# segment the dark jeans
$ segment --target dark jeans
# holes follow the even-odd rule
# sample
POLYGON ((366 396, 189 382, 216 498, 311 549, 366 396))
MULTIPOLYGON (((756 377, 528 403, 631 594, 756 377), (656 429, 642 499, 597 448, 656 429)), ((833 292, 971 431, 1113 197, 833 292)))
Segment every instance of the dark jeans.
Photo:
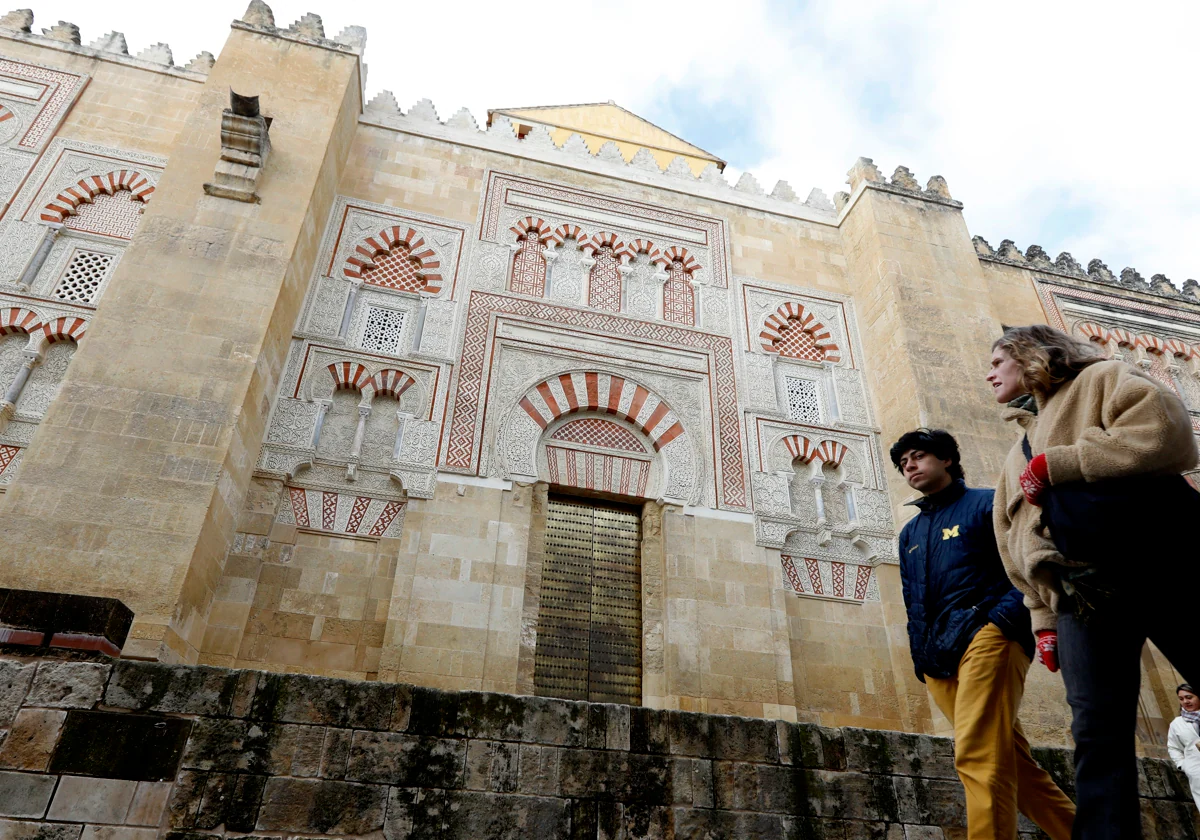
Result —
POLYGON ((1142 837, 1135 744, 1135 732, 1141 676, 1140 659, 1144 643, 1149 637, 1189 683, 1200 681, 1200 648, 1194 644, 1195 617, 1194 588, 1184 583, 1187 578, 1158 568, 1131 572, 1126 589, 1119 602, 1083 621, 1069 613, 1058 616, 1059 658, 1073 717, 1072 732, 1076 743, 1075 764, 1077 814, 1072 835, 1075 840, 1137 840, 1142 837))

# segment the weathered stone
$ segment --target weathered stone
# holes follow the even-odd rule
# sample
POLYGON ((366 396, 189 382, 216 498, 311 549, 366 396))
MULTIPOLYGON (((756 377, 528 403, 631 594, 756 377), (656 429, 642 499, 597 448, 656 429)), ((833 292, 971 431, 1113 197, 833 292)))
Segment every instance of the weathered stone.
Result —
POLYGON ((711 743, 714 751, 711 755, 726 760, 737 760, 767 762, 775 762, 779 760, 778 743, 775 722, 760 719, 726 716, 710 716, 711 743))
POLYGON ((468 742, 465 761, 466 772, 465 785, 466 789, 506 793, 512 793, 518 789, 519 745, 498 741, 485 741, 473 740, 468 742))
POLYGON ((24 700, 36 671, 36 663, 10 659, 0 659, 0 728, 6 727, 10 724, 24 700))
POLYGON ((260 804, 262 799, 267 777, 258 775, 213 773, 209 775, 195 821, 195 828, 212 829, 224 825, 227 830, 246 832, 254 830, 260 804))
POLYGON ((387 806, 387 817, 384 829, 385 840, 422 840, 426 838, 443 836, 447 805, 447 794, 443 790, 420 788, 390 788, 387 806))
POLYGON ((383 783, 403 787, 427 786, 452 789, 461 787, 464 780, 466 741, 416 737, 412 735, 396 733, 356 732, 353 739, 346 778, 352 781, 383 783))
POLYGON ((48 819, 55 820, 101 823, 121 823, 132 801, 137 786, 135 782, 127 780, 63 776, 59 782, 49 809, 46 815, 48 819))
POLYGON ((84 827, 81 823, 52 823, 40 821, 12 821, 0 819, 0 840, 79 840, 81 832, 84 827))
POLYGON ((36 771, 46 771, 66 717, 66 712, 59 710, 25 708, 19 711, 0 747, 0 767, 36 771))
POLYGON ((845 748, 847 769, 864 773, 920 776, 931 778, 956 779, 957 775, 955 770, 953 744, 952 740, 891 731, 843 728, 842 733, 845 748))
POLYGON ((320 773, 327 731, 324 727, 299 727, 296 736, 296 745, 293 755, 290 775, 301 777, 317 777, 320 773))
POLYGON ((674 814, 671 808, 640 803, 629 804, 614 802, 597 803, 597 836, 603 840, 615 840, 615 838, 638 838, 642 840, 672 840, 676 836, 674 832, 674 814))
POLYGON ((291 674, 270 674, 260 677, 249 717, 259 720, 340 726, 362 729, 386 730, 391 726, 395 691, 393 686, 381 683, 357 682, 291 674))
POLYGON ((184 770, 179 773, 167 805, 167 825, 172 828, 193 828, 203 797, 209 773, 184 770))
POLYGON ((783 822, 777 814, 686 808, 673 808, 673 820, 676 838, 736 838, 745 837, 766 840, 781 840, 785 837, 783 822))
POLYGON ((565 837, 568 827, 568 803, 564 800, 545 797, 515 796, 469 791, 449 793, 445 821, 445 832, 448 837, 462 837, 495 838, 499 840, 527 840, 531 838, 565 837))
POLYGON ((568 797, 592 797, 630 802, 661 803, 669 800, 670 776, 667 759, 662 756, 619 753, 614 751, 598 751, 578 749, 562 751, 559 762, 559 782, 561 795, 568 797))
POLYGON ((781 764, 803 767, 821 768, 825 766, 822 747, 822 738, 819 728, 811 724, 800 724, 777 720, 776 727, 778 742, 779 759, 781 764))
POLYGON ((913 777, 893 777, 893 783, 899 808, 899 822, 918 825, 936 825, 960 828, 966 826, 965 798, 961 784, 945 780, 926 780, 913 777))
POLYGON ((39 665, 28 695, 25 701, 25 705, 58 708, 91 708, 99 701, 112 666, 100 663, 61 661, 46 661, 39 665))
POLYGON ((140 711, 203 715, 224 715, 229 713, 239 680, 239 672, 227 669, 202 666, 167 665, 158 663, 121 660, 116 663, 104 695, 105 706, 140 711))
POLYGON ((187 769, 210 770, 221 772, 245 772, 257 774, 287 773, 293 763, 300 727, 290 727, 245 720, 201 718, 197 722, 183 757, 182 766, 187 769))
POLYGON ((558 795, 560 791, 560 758, 561 752, 560 748, 521 744, 519 752, 519 778, 518 789, 522 794, 545 795, 558 795))
POLYGON ((266 785, 256 827, 260 831, 281 831, 353 835, 369 833, 383 828, 387 787, 338 781, 271 778, 266 785))
POLYGON ((53 776, 6 771, 0 771, 0 816, 11 817, 27 817, 40 818, 45 814, 56 785, 57 779, 53 776))
POLYGON ((319 775, 323 778, 345 778, 347 770, 353 735, 351 730, 344 729, 328 728, 325 733, 324 748, 319 775))
POLYGON ((174 778, 193 724, 191 720, 84 710, 69 710, 64 728, 50 765, 51 772, 138 781, 162 781, 174 778))
POLYGON ((667 712, 643 707, 630 707, 630 751, 636 753, 667 753, 670 748, 670 739, 667 712))

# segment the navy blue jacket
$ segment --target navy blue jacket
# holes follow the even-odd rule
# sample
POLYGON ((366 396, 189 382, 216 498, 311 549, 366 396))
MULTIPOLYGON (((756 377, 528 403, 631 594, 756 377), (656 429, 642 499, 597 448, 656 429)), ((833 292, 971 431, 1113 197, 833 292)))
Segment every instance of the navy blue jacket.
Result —
POLYGON ((1014 588, 1005 573, 996 544, 992 521, 993 490, 969 489, 960 478, 940 492, 912 503, 921 511, 903 527, 899 540, 903 594, 907 610, 911 652, 918 677, 950 678, 956 674, 960 660, 977 631, 989 622, 996 624, 1009 639, 1019 642, 1031 658, 1034 647, 1030 616, 1019 591, 1014 588))

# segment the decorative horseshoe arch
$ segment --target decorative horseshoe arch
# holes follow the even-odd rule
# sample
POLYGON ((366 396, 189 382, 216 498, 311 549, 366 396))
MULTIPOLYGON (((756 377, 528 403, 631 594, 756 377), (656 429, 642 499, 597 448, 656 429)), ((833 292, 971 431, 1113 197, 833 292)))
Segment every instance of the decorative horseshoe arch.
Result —
POLYGON ((372 285, 436 296, 442 289, 443 279, 438 270, 441 265, 434 252, 414 229, 392 226, 362 240, 343 267, 343 275, 351 279, 360 279, 372 285))
POLYGON ((62 191, 43 210, 40 217, 42 221, 54 223, 63 223, 68 217, 76 214, 82 204, 90 204, 100 195, 112 196, 122 190, 130 191, 132 200, 146 204, 156 189, 144 175, 134 170, 116 170, 103 176, 97 175, 88 176, 62 191))
POLYGON ((760 346, 764 353, 835 363, 840 362, 840 349, 833 341, 830 331, 799 303, 790 301, 781 306, 765 319, 760 335, 760 346), (802 349, 809 349, 811 353, 804 353, 802 349))
POLYGON ((649 451, 665 473, 657 483, 661 489, 653 495, 696 503, 700 489, 695 442, 678 416, 661 396, 648 388, 618 375, 593 371, 579 371, 546 378, 528 390, 509 411, 496 437, 506 475, 531 477, 539 475, 539 447, 559 433, 575 415, 614 418, 643 434, 649 451))

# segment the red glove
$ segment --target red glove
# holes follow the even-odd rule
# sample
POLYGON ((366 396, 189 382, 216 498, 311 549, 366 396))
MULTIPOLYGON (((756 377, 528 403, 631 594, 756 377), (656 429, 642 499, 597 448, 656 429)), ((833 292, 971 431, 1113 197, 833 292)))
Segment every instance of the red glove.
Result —
POLYGON ((1058 637, 1056 631, 1040 631, 1037 633, 1036 650, 1037 660, 1046 666, 1051 673, 1059 672, 1058 653, 1058 637))
POLYGON ((1041 496, 1050 483, 1047 463, 1045 454, 1039 454, 1032 459, 1019 477, 1019 481, 1026 501, 1031 505, 1040 506, 1041 496))

